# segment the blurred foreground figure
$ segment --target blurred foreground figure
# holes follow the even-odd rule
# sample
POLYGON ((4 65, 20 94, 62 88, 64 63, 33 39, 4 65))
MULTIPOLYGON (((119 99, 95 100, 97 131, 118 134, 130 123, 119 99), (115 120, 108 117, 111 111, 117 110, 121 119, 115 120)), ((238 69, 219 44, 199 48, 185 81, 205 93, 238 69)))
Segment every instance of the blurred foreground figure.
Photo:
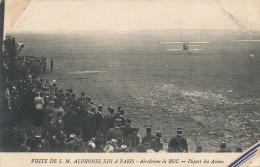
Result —
POLYGON ((182 128, 177 128, 177 136, 173 137, 169 143, 168 146, 168 152, 188 152, 188 147, 186 139, 185 140, 182 136, 182 128))

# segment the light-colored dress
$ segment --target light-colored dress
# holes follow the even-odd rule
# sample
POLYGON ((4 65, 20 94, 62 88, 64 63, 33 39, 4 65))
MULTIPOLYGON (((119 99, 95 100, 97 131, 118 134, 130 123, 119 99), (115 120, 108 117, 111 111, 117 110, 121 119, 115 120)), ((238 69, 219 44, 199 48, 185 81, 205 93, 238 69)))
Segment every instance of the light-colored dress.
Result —
POLYGON ((35 109, 43 109, 44 102, 43 98, 38 96, 39 97, 35 97, 34 99, 35 109))

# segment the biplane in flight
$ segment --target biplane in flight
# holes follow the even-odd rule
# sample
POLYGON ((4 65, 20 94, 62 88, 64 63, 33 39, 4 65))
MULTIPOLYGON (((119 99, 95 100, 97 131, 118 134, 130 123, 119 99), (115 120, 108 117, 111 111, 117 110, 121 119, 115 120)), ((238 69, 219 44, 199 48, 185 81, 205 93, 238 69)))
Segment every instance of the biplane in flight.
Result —
POLYGON ((173 46, 173 48, 166 48, 166 51, 171 52, 186 52, 190 54, 190 53, 195 52, 204 51, 205 49, 201 47, 205 44, 209 44, 212 42, 160 42, 160 44, 167 46, 173 46))

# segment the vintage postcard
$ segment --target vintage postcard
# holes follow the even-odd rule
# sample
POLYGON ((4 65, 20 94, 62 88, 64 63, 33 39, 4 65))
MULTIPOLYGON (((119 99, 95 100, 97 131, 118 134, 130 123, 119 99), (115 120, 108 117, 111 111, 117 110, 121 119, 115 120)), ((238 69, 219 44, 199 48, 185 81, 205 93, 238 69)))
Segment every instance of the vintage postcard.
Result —
POLYGON ((0 167, 33 166, 183 166, 219 167, 230 166, 260 166, 260 109, 260 0, 254 0, 170 0, 56 0, 1 0, 0 20, 1 24, 1 74, 0 78, 1 86, 0 167))

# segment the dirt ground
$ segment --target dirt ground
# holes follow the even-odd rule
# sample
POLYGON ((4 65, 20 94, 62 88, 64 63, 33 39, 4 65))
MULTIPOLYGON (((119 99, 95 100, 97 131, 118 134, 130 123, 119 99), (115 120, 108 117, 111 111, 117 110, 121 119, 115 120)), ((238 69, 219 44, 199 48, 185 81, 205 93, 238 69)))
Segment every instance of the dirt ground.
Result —
MULTIPOLYGON (((57 35, 13 34, 17 42, 25 42, 25 47, 22 52, 23 55, 47 56, 48 64, 53 57, 54 61, 54 72, 41 77, 50 80, 56 79, 58 85, 64 89, 72 88, 78 97, 82 90, 94 100, 95 104, 102 104, 106 110, 109 105, 117 108, 120 104, 125 110, 125 115, 132 118, 133 125, 140 128, 140 134, 145 135, 145 126, 151 126, 154 132, 159 129, 163 131, 163 139, 166 145, 175 134, 177 127, 182 127, 191 152, 195 151, 197 145, 203 145, 203 152, 215 152, 219 147, 221 141, 226 141, 229 148, 234 151, 236 147, 247 149, 259 140, 260 130, 259 110, 260 104, 260 55, 259 44, 252 42, 237 42, 233 40, 248 38, 239 33, 231 31, 177 31, 155 32, 157 31, 124 33, 104 32, 96 32, 78 35, 57 35), (173 46, 164 46, 158 43, 162 41, 208 41, 212 44, 202 45, 205 51, 191 54, 167 52, 166 49, 173 46)), ((252 37, 257 39, 258 34, 252 37)))

